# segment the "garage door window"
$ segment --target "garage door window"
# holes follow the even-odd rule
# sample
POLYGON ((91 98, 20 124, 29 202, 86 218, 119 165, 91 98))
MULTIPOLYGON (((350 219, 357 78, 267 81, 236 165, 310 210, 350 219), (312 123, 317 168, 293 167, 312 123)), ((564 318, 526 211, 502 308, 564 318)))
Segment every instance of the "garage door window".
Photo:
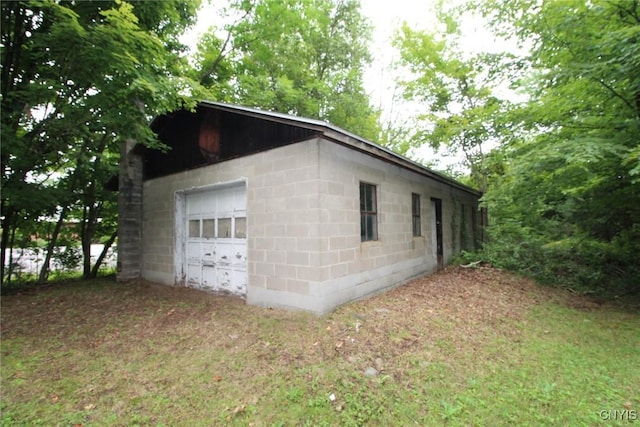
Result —
POLYGON ((231 218, 222 218, 218 219, 218 232, 217 237, 220 238, 230 238, 231 236, 231 218))
POLYGON ((188 237, 195 238, 201 237, 200 236, 200 220, 189 220, 189 232, 188 237))
POLYGON ((235 218, 235 238, 246 238, 246 218, 244 217, 238 217, 240 218, 235 218))
POLYGON ((215 236, 215 219, 205 219, 203 220, 202 229, 202 237, 207 238, 214 238, 215 236))

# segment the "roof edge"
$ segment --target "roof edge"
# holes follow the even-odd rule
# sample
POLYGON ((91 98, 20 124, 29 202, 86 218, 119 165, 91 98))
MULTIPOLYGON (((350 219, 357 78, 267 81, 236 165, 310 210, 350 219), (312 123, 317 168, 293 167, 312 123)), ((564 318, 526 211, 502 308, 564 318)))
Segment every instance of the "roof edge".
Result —
POLYGON ((198 104, 204 107, 213 107, 224 111, 240 113, 251 116, 298 126, 321 132, 324 137, 337 143, 348 146, 359 151, 363 151, 387 161, 391 161, 405 168, 429 177, 438 181, 449 184, 461 190, 481 197, 483 193, 456 180, 397 153, 387 148, 325 121, 258 109, 237 105, 213 101, 203 100, 198 104), (364 145, 364 147, 357 146, 352 139, 364 145))

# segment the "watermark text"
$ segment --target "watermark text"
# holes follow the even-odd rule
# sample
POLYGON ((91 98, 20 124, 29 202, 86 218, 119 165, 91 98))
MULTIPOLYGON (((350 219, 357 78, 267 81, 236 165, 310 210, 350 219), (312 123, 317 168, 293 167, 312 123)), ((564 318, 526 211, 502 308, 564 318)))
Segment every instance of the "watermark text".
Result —
POLYGON ((615 409, 613 410, 602 410, 598 412, 600 419, 607 421, 629 421, 629 422, 638 420, 638 413, 636 410, 624 409, 619 410, 615 409))

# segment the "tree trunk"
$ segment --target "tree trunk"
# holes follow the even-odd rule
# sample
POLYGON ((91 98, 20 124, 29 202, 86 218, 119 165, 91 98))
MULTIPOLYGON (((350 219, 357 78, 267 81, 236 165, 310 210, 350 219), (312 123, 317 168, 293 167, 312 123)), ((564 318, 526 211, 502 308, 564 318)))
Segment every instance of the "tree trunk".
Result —
POLYGON ((83 223, 81 240, 82 244, 83 258, 83 277, 86 278, 92 277, 91 264, 91 247, 99 213, 100 208, 93 205, 85 206, 85 213, 83 216, 83 223))
MULTIPOLYGON (((83 201, 84 205, 83 212, 83 219, 80 232, 81 236, 81 241, 83 256, 83 277, 86 278, 92 277, 91 264, 91 245, 95 231, 99 214, 103 203, 99 201, 96 206, 96 177, 92 176, 88 186, 84 188, 83 201)), ((99 170, 103 153, 106 147, 108 138, 105 134, 101 139, 95 151, 95 158, 91 170, 95 171, 99 170)), ((81 169, 80 158, 77 164, 78 169, 81 169)))
POLYGON ((3 213, 5 217, 2 222, 1 244, 0 255, 1 260, 0 269, 0 278, 4 283, 5 277, 5 267, 6 255, 7 247, 10 251, 12 248, 12 244, 9 243, 11 230, 14 228, 13 225, 14 213, 13 209, 10 208, 5 212, 3 208, 3 213))
POLYGON ((117 229, 111 235, 108 241, 104 245, 103 249, 95 264, 92 269, 88 278, 96 278, 98 273, 99 268, 105 258, 108 251, 114 242, 117 236, 117 229))
POLYGON ((93 237, 94 225, 93 217, 92 213, 93 207, 85 205, 83 213, 83 220, 81 226, 81 242, 83 257, 83 278, 89 278, 91 274, 91 245, 93 237))
POLYGON ((7 285, 11 283, 11 281, 13 270, 13 262, 14 264, 13 255, 13 250, 15 239, 15 235, 16 227, 12 227, 11 232, 11 236, 9 246, 9 262, 7 275, 6 284, 7 285))
POLYGON ((52 254, 57 242, 58 237, 67 213, 68 208, 66 205, 62 210, 53 232, 50 240, 47 247, 47 250, 39 276, 38 282, 43 284, 47 280, 49 272, 49 266, 52 254))

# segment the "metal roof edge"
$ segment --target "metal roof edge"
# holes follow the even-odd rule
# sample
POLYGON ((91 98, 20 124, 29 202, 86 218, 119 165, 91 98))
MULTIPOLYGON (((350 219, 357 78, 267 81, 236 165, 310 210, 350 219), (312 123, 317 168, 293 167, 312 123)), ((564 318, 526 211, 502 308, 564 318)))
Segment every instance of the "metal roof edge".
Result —
POLYGON ((459 182, 458 181, 395 152, 387 148, 327 122, 293 115, 237 105, 213 101, 203 100, 198 105, 214 107, 224 111, 241 113, 255 117, 263 118, 293 125, 302 126, 309 129, 321 131, 325 138, 360 151, 364 151, 372 155, 394 162, 399 165, 432 178, 438 181, 449 184, 463 191, 482 196, 482 192, 459 182), (356 140, 371 150, 377 150, 383 153, 377 154, 357 146, 348 139, 356 140), (332 132, 338 133, 337 138, 332 132))

